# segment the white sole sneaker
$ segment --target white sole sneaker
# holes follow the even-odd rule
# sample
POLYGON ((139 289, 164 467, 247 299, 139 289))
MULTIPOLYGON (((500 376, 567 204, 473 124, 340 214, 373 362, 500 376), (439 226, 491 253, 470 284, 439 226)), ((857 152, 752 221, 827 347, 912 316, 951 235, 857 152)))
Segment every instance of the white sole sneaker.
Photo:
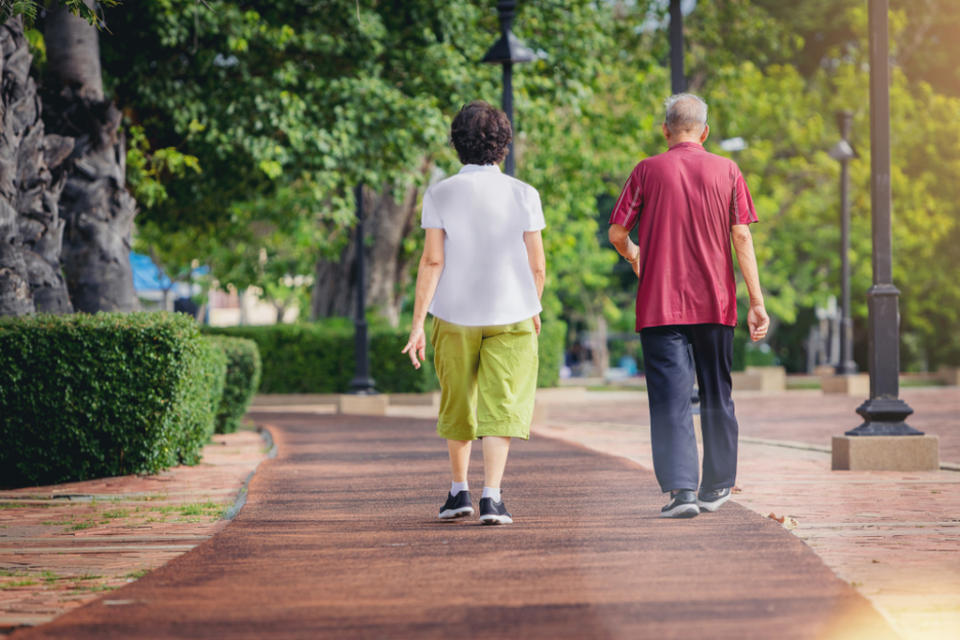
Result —
POLYGON ((726 502, 730 499, 732 494, 728 492, 728 494, 716 500, 708 502, 701 501, 698 497, 697 504, 700 509, 701 510, 709 512, 715 512, 726 502))
POLYGON ((506 515, 487 514, 482 516, 479 518, 480 522, 487 525, 510 524, 513 522, 511 517, 506 515))
POLYGON ((449 509, 439 512, 438 518, 443 520, 448 519, 454 519, 472 515, 475 510, 471 507, 463 507, 455 509, 449 509))
POLYGON ((664 518, 691 518, 699 515, 700 511, 697 505, 693 503, 683 503, 685 504, 680 504, 668 510, 661 512, 659 517, 664 518))

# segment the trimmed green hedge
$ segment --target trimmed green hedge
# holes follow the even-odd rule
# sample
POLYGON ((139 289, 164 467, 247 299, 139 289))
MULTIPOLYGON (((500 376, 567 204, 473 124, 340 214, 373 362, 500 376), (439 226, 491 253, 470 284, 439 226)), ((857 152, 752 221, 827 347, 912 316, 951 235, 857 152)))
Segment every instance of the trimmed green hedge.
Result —
POLYGON ((259 389, 262 367, 258 347, 252 340, 225 336, 207 336, 207 340, 226 355, 226 374, 223 392, 216 418, 215 433, 232 433, 236 431, 255 393, 259 389))
POLYGON ((0 486, 61 482, 132 473, 151 473, 179 463, 195 463, 214 429, 214 420, 220 400, 226 366, 226 355, 203 339, 194 320, 182 314, 152 313, 106 313, 61 316, 39 315, 0 319, 0 486))
MULTIPOLYGON (((347 391, 355 373, 354 333, 352 323, 347 319, 337 318, 314 323, 255 326, 204 328, 206 333, 246 338, 254 341, 259 348, 263 364, 263 370, 260 393, 341 393, 347 391)), ((419 370, 412 369, 407 356, 400 353, 408 338, 408 331, 372 324, 369 335, 371 371, 378 391, 393 393, 430 391, 438 388, 433 362, 433 352, 428 340, 426 359, 419 370)), ((552 321, 544 323, 540 339, 540 386, 554 386, 558 379, 566 330, 564 322, 552 321)))

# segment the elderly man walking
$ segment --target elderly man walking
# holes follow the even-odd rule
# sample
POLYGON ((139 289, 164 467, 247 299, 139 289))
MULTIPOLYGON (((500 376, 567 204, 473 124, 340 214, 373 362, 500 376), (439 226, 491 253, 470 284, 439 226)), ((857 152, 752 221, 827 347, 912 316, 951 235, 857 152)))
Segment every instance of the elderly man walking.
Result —
POLYGON ((736 285, 731 254, 731 239, 748 292, 750 304, 747 321, 752 341, 764 338, 770 323, 764 305, 749 224, 757 221, 755 208, 740 170, 732 160, 706 152, 702 145, 709 133, 706 102, 691 93, 669 97, 662 128, 669 150, 643 160, 632 171, 610 217, 609 239, 621 255, 630 262, 639 280, 636 302, 636 328, 641 337, 651 420, 651 437, 655 474, 663 492, 670 492, 669 503, 662 508, 661 517, 686 518, 717 509, 728 500, 736 477, 738 429, 731 393, 731 373, 734 329, 737 323, 736 285), (702 476, 700 472, 690 399, 695 375, 699 390, 703 447, 702 476), (638 245, 630 241, 630 230, 638 226, 638 245))

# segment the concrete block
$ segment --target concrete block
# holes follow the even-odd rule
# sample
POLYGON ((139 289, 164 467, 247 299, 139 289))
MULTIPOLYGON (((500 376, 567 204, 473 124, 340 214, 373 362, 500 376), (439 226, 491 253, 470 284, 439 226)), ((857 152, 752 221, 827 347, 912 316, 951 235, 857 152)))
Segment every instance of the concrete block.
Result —
POLYGON ((440 402, 440 392, 436 391, 422 393, 391 393, 388 400, 390 406, 426 406, 438 409, 440 402))
POLYGON ((817 365, 813 371, 813 375, 820 377, 825 376, 830 376, 835 374, 835 367, 831 365, 817 365))
POLYGON ((771 366, 761 367, 747 366, 745 372, 747 374, 760 376, 760 390, 770 392, 780 392, 786 390, 786 369, 781 366, 771 366))
POLYGON ((384 394, 361 395, 347 394, 341 394, 338 398, 338 413, 346 415, 359 415, 382 416, 386 415, 388 404, 388 396, 384 394))
POLYGON ((867 470, 911 471, 935 471, 939 469, 939 454, 938 437, 930 435, 920 436, 833 436, 832 441, 832 469, 856 471, 867 470))
POLYGON ((292 405, 302 406, 303 405, 336 405, 338 402, 338 394, 256 394, 253 399, 252 404, 252 408, 257 408, 282 407, 292 405))
POLYGON ((747 391, 780 392, 786 390, 786 370, 782 367, 748 367, 744 372, 732 372, 732 386, 734 391, 747 391))
POLYGON ((822 392, 825 394, 841 394, 850 396, 867 398, 870 394, 870 380, 868 374, 849 374, 847 375, 827 375, 820 378, 822 392))
POLYGON ((960 386, 960 368, 952 367, 941 367, 937 373, 940 380, 946 384, 952 386, 960 386))

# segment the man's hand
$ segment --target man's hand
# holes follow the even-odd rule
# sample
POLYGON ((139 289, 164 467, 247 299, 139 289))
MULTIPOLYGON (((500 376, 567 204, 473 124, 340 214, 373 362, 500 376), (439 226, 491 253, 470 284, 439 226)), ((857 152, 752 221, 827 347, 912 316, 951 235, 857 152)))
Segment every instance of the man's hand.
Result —
POLYGON ((752 304, 748 313, 747 320, 749 330, 752 341, 756 342, 765 338, 769 327, 770 321, 763 304, 752 304))
POLYGON ((541 328, 541 318, 539 313, 533 317, 533 320, 536 334, 540 336, 541 328))
POLYGON ((639 279, 640 261, 640 252, 638 246, 636 256, 633 260, 629 260, 634 273, 639 279))
POLYGON ((423 327, 415 327, 411 330, 408 342, 401 353, 408 354, 411 361, 415 369, 420 369, 422 360, 425 360, 425 335, 423 327))

